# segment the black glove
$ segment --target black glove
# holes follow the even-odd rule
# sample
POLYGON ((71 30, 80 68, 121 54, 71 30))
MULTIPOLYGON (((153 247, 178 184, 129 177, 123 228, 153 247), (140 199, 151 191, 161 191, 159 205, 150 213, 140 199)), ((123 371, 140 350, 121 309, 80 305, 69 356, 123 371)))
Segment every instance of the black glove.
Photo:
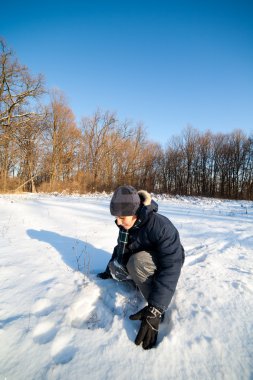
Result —
POLYGON ((112 278, 111 274, 106 271, 104 272, 99 273, 98 272, 97 277, 102 279, 104 280, 106 279, 110 279, 112 278))
POLYGON ((141 325, 139 331, 135 340, 135 344, 140 346, 141 342, 144 349, 151 349, 156 344, 159 327, 163 311, 151 305, 148 305, 138 312, 128 317, 132 320, 142 320, 141 325))

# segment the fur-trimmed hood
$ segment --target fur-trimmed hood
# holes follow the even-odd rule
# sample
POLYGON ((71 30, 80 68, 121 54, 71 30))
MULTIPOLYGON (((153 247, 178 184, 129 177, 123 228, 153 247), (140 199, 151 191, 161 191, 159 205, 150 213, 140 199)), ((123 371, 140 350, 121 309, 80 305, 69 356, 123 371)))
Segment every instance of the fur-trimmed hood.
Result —
POLYGON ((151 212, 157 212, 158 210, 158 205, 152 198, 150 193, 149 193, 145 190, 139 190, 138 193, 141 200, 141 206, 139 211, 138 214, 139 219, 143 222, 145 221, 148 216, 151 212))
POLYGON ((140 197, 141 201, 144 206, 149 206, 151 204, 152 198, 150 193, 149 193, 145 190, 139 190, 138 193, 140 197))

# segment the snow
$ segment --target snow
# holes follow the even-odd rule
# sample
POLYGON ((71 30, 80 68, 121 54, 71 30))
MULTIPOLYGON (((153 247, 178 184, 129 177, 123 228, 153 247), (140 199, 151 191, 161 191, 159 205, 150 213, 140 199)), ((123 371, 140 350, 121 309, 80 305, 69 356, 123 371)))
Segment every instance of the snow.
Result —
POLYGON ((118 231, 109 212, 109 195, 70 196, 57 194, 26 194, 21 195, 0 195, 0 206, 0 379, 12 380, 27 379, 121 379, 178 379, 212 379, 224 380, 253 379, 253 280, 253 202, 219 200, 204 198, 155 196, 160 212, 169 217, 178 229, 186 252, 186 259, 176 293, 166 313, 165 321, 161 325, 157 347, 147 352, 133 343, 139 326, 139 321, 129 321, 129 315, 141 308, 145 303, 136 289, 129 283, 118 283, 113 280, 102 281, 95 274, 105 268, 116 241, 118 231))

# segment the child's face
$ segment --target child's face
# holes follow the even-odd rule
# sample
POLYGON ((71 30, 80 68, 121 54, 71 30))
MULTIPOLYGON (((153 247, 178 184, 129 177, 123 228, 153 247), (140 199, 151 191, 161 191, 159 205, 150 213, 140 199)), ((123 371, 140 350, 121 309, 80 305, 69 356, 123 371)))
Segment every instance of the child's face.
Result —
POLYGON ((117 222, 118 226, 122 226, 123 227, 127 230, 131 228, 134 224, 137 219, 137 217, 135 216, 119 216, 115 219, 117 219, 117 222))

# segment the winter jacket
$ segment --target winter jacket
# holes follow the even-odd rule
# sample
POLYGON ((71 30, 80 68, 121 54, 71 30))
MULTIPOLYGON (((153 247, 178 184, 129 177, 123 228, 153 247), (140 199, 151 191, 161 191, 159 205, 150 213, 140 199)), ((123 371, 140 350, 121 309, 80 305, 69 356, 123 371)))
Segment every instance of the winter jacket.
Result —
MULTIPOLYGON (((139 192, 142 202, 142 206, 138 214, 138 226, 134 226, 128 230, 129 234, 128 244, 122 260, 125 266, 130 256, 141 251, 146 251, 151 253, 157 268, 154 275, 152 289, 147 302, 161 309, 166 310, 174 294, 184 260, 184 250, 181 244, 178 231, 168 218, 158 213, 158 206, 151 198, 150 194, 143 190, 139 192)), ((117 245, 114 249, 111 261, 117 258, 117 245)), ((120 225, 119 229, 124 229, 120 225)))

